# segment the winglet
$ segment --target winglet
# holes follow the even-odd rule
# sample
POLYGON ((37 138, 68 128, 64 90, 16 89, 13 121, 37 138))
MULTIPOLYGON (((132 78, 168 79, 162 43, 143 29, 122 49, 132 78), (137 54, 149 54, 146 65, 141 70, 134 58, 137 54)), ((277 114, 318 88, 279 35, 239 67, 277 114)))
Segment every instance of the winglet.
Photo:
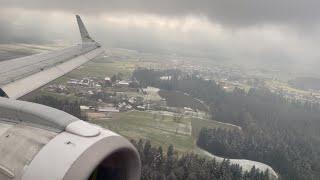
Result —
POLYGON ((79 28, 82 40, 82 42, 95 42, 90 36, 83 22, 82 21, 80 16, 78 15, 76 15, 76 17, 79 28))

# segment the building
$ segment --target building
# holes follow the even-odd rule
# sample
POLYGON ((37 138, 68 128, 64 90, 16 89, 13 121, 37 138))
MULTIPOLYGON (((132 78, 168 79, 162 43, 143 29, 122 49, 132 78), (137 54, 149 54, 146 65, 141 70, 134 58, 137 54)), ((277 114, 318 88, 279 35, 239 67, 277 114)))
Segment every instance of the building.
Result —
POLYGON ((110 77, 105 77, 104 79, 104 83, 106 87, 108 87, 112 86, 112 82, 110 77))
POLYGON ((121 82, 120 80, 117 84, 117 86, 122 87, 128 87, 130 83, 130 82, 123 80, 121 82))
POLYGON ((119 112, 119 110, 114 107, 98 107, 97 106, 96 111, 101 112, 119 112))

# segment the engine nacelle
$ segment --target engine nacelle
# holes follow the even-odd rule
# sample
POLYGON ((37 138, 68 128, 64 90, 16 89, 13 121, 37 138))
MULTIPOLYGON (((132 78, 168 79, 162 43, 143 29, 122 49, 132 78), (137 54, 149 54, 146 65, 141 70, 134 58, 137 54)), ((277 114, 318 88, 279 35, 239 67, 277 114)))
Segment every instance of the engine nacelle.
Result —
POLYGON ((45 146, 41 150, 35 157, 29 166, 22 178, 23 180, 46 179, 82 180, 93 179, 114 179, 112 180, 121 179, 127 179, 138 180, 140 177, 140 160, 137 152, 130 142, 122 137, 110 131, 101 129, 98 136, 94 137, 85 137, 72 134, 67 132, 63 132, 54 138, 45 146))
POLYGON ((0 179, 12 179, 33 180, 37 179, 56 180, 88 180, 111 179, 115 180, 119 179, 140 180, 140 172, 141 164, 138 152, 135 148, 128 140, 113 132, 96 125, 90 124, 59 110, 38 104, 21 101, 0 98, 0 148, 0 152, 11 152, 6 154, 0 154, 4 158, 0 159, 0 179), (6 128, 4 132, 1 128, 6 128), (1 119, 7 120, 2 122, 1 119), (20 144, 24 146, 19 147, 20 144), (7 161, 3 160, 10 159, 7 161))

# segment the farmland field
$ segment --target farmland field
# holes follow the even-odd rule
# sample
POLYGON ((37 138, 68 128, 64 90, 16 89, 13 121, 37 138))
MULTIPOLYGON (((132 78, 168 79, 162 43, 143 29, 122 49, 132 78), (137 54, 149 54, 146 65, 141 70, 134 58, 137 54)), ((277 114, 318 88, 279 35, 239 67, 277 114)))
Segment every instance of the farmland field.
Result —
POLYGON ((177 122, 172 116, 164 115, 160 113, 158 114, 147 112, 143 112, 133 111, 131 112, 121 113, 114 115, 112 120, 108 120, 102 119, 93 120, 92 122, 114 131, 128 138, 137 139, 149 139, 155 145, 160 145, 166 147, 170 145, 170 144, 174 144, 176 149, 181 152, 188 152, 192 151, 196 149, 195 142, 197 138, 196 133, 197 135, 199 131, 202 127, 219 128, 224 128, 235 129, 236 127, 231 126, 227 125, 214 121, 198 119, 199 118, 183 118, 177 122))

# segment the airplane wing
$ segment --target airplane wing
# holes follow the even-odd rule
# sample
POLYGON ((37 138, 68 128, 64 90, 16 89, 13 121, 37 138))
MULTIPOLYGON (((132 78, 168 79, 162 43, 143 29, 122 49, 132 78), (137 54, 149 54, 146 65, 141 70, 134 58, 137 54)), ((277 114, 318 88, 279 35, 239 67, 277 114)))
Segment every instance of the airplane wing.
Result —
POLYGON ((140 173, 141 164, 138 152, 135 148, 128 140, 113 132, 98 126, 90 124, 62 111, 42 105, 23 101, 16 99, 71 71, 86 62, 94 58, 103 52, 101 46, 90 37, 80 17, 76 16, 82 39, 82 43, 72 47, 48 53, 35 55, 6 61, 0 63, 0 158, 0 180, 34 180, 38 179, 49 180, 70 180, 129 179, 136 180, 140 179, 140 173))
POLYGON ((90 37, 80 17, 77 14, 77 20, 82 40, 82 43, 68 48, 47 53, 38 54, 31 56, 14 59, 0 62, 0 96, 15 99, 19 98, 57 78, 62 76, 104 52, 102 47, 90 37))

